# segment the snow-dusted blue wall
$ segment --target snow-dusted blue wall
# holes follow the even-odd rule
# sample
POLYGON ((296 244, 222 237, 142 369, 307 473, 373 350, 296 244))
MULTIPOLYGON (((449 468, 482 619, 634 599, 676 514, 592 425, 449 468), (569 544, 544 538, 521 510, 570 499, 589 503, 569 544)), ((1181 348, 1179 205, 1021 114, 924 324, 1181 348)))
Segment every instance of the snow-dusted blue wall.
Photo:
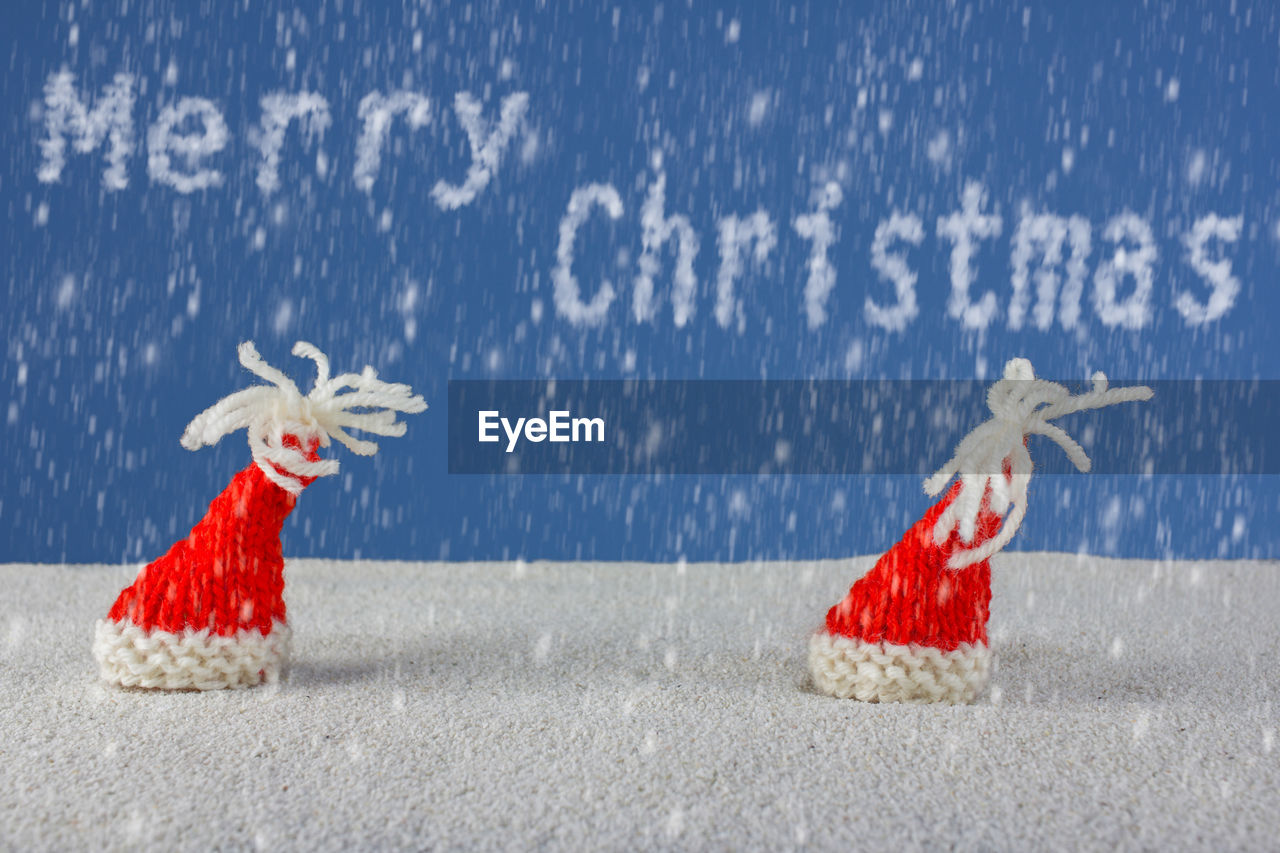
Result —
MULTIPOLYGON (((1042 375, 1078 380, 1101 368, 1117 379, 1277 378, 1280 221, 1275 116, 1280 114, 1280 12, 1269 2, 844 4, 344 3, 193 6, 142 2, 27 4, 6 13, 0 100, 4 359, 0 360, 0 560, 108 561, 154 557, 185 532, 249 453, 240 436, 193 455, 176 442, 190 416, 248 380, 235 361, 235 344, 253 338, 267 359, 309 379, 309 366, 287 355, 295 338, 318 343, 342 370, 373 363, 387 378, 410 382, 436 404, 373 461, 342 455, 343 474, 308 491, 284 534, 287 554, 403 558, 734 559, 869 553, 885 549, 926 507, 918 477, 465 477, 446 474, 446 380, 453 378, 992 378, 1008 356, 1028 355, 1042 375), (1060 250, 1057 297, 1042 298, 1044 238, 1060 250), (291 106, 311 116, 311 135, 270 122, 291 106), (646 230, 670 241, 647 254, 646 230)), ((1144 556, 1280 556, 1276 477, 1050 477, 1037 479, 1016 547, 1144 556)))

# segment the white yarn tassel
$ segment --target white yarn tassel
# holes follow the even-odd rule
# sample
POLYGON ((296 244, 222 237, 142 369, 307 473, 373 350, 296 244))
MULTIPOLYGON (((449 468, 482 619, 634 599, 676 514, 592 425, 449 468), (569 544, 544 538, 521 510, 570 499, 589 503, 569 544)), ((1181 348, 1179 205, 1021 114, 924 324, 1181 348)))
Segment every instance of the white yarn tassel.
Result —
POLYGON ((1029 360, 1017 357, 1006 364, 1003 377, 988 391, 988 405, 993 417, 970 432, 961 442, 951 460, 924 483, 926 494, 937 497, 956 475, 962 484, 958 495, 940 516, 933 530, 934 542, 943 542, 958 528, 962 542, 972 542, 984 495, 990 490, 989 509, 1004 519, 998 534, 976 548, 954 550, 947 566, 955 571, 989 558, 1011 541, 1026 514, 1027 489, 1034 465, 1023 439, 1033 433, 1044 435, 1062 447, 1079 471, 1088 472, 1092 463, 1082 447, 1051 420, 1069 413, 1151 398, 1154 392, 1146 385, 1109 390, 1106 376, 1099 371, 1092 376, 1093 391, 1073 396, 1064 386, 1035 377, 1029 360), (1007 461, 1010 470, 1007 476, 1002 471, 1007 461))
POLYGON ((417 413, 427 408, 422 396, 415 396, 408 385, 388 383, 378 379, 375 371, 367 365, 361 374, 350 373, 331 378, 328 357, 309 342, 297 341, 291 353, 314 360, 319 371, 311 392, 304 397, 292 380, 262 359, 251 341, 242 343, 238 349, 240 364, 272 385, 259 385, 231 394, 195 417, 185 429, 180 443, 191 451, 215 444, 225 435, 245 427, 255 463, 267 478, 295 496, 303 490, 302 478, 335 475, 340 468, 337 460, 308 461, 304 450, 283 445, 284 435, 294 435, 304 447, 314 438, 327 448, 333 438, 361 456, 376 454, 378 444, 348 435, 347 428, 384 436, 402 436, 407 426, 396 420, 396 412, 417 413))

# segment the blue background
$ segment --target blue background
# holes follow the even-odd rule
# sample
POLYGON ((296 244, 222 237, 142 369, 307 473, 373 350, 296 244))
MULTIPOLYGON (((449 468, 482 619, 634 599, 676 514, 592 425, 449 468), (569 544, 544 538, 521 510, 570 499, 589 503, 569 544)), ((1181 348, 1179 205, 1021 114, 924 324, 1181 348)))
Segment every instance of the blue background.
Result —
MULTIPOLYGON (((1099 368, 1118 380, 1280 377, 1274 319, 1280 315, 1276 115, 1280 113, 1280 22, 1271 3, 913 4, 587 4, 347 3, 216 5, 207 17, 196 4, 23 4, 6 12, 1 84, 4 359, 0 359, 0 560, 107 561, 151 559, 184 534, 249 455, 241 434, 193 455, 176 441, 192 415, 251 380, 235 363, 235 344, 253 338, 266 358, 309 384, 312 368, 287 353, 296 338, 316 342, 342 371, 373 363, 386 378, 410 382, 434 405, 371 461, 341 452, 342 473, 307 490, 284 535, 286 554, 414 559, 549 558, 688 560, 839 556, 883 551, 928 507, 917 477, 471 477, 446 474, 445 389, 448 378, 993 378, 1007 357, 1027 355, 1042 375, 1079 380, 1099 368), (946 313, 948 243, 936 236, 935 219, 955 211, 967 180, 982 180, 1005 223, 1001 236, 980 246, 974 290, 1009 299, 1009 244, 1020 205, 1091 220, 1090 274, 1111 249, 1100 234, 1107 219, 1129 207, 1152 224, 1158 249, 1151 325, 1135 331, 1104 327, 1086 300, 1081 332, 1008 330, 1002 313, 984 333, 965 332, 946 313), (141 144, 129 160, 126 190, 102 190, 103 153, 69 154, 60 184, 38 183, 44 80, 65 65, 88 98, 122 70, 138 75, 137 142, 163 106, 185 95, 213 98, 225 115, 232 141, 209 163, 226 173, 224 186, 188 195, 149 181, 141 144), (663 152, 669 213, 686 213, 699 236, 697 315, 676 329, 667 297, 652 323, 637 323, 628 312, 651 152, 663 152), (529 92, 529 118, 490 183, 468 207, 442 212, 428 195, 439 178, 460 184, 471 157, 450 103, 460 89, 482 98, 489 118, 504 94, 529 92), (617 222, 595 215, 580 231, 574 271, 588 297, 607 275, 620 293, 604 325, 581 330, 556 315, 550 286, 560 220, 575 186, 612 182, 626 207, 617 222), (1178 239, 1200 215, 1244 215, 1242 239, 1226 249, 1244 289, 1231 313, 1204 328, 1190 329, 1171 305, 1181 289, 1207 295, 1178 239), (320 145, 331 162, 325 177, 294 127, 282 149, 281 190, 267 200, 253 183, 259 155, 248 143, 264 93, 313 90, 329 99, 334 121, 320 145), (870 327, 862 315, 866 295, 889 303, 893 289, 868 264, 875 225, 895 207, 923 218, 926 238, 906 254, 919 275, 920 316, 901 334, 870 327), (749 266, 738 285, 746 330, 719 328, 713 317, 717 219, 762 207, 778 225, 778 245, 766 269, 749 266), (351 181, 360 97, 399 87, 431 97, 433 124, 414 133, 398 118, 371 195, 351 181), (809 245, 790 226, 828 179, 844 188, 831 257, 838 273, 825 326, 807 328, 802 301, 809 245)), ((1030 514, 1012 547, 1154 557, 1279 557, 1277 477, 1052 477, 1033 481, 1030 514)), ((656 281, 659 297, 670 295, 671 253, 656 281)), ((1032 456, 1061 452, 1033 439, 1032 456)))

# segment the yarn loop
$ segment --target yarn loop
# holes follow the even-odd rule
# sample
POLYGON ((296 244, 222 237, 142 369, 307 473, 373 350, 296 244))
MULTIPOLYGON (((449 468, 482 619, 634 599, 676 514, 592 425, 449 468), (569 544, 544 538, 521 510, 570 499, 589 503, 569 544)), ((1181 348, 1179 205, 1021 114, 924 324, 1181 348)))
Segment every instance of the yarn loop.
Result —
POLYGON ((229 433, 245 427, 255 463, 269 480, 295 496, 314 478, 336 474, 340 465, 335 459, 307 460, 305 449, 316 439, 325 448, 335 439, 358 455, 371 456, 379 450, 375 442, 350 436, 348 428, 391 438, 403 435, 407 426, 396 418, 397 412, 416 413, 427 409, 426 402, 407 385, 382 381, 370 365, 360 373, 347 373, 331 378, 328 357, 312 344, 299 340, 292 349, 293 355, 314 360, 318 374, 310 392, 304 396, 288 376, 262 359, 252 342, 242 342, 238 349, 240 364, 271 385, 257 385, 229 395, 195 417, 185 429, 180 443, 190 451, 213 445, 229 433))
POLYGON ((978 547, 953 550, 947 567, 956 571, 987 559, 1011 541, 1026 514, 1027 488, 1034 467, 1024 439, 1033 433, 1046 436, 1061 447, 1078 470, 1088 473, 1092 463, 1082 446, 1051 420, 1078 411, 1101 408, 1124 402, 1148 400, 1154 395, 1151 388, 1143 386, 1109 389, 1106 375, 1099 371, 1092 376, 1093 390, 1076 396, 1060 384, 1035 377, 1030 360, 1015 357, 1005 365, 1003 377, 989 389, 987 400, 992 417, 969 433, 958 446, 951 460, 924 482, 924 491, 935 497, 957 476, 961 484, 960 492, 935 523, 933 541, 944 542, 958 527, 962 542, 973 542, 979 512, 984 504, 1003 519, 999 532, 978 547))

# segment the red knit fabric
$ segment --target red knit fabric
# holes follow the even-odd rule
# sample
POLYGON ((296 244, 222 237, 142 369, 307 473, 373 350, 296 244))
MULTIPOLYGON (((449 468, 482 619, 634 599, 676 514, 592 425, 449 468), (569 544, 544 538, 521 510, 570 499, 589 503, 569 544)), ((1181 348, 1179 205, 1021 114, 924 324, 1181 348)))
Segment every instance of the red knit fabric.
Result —
POLYGON ((957 528, 941 545, 934 542, 932 532, 938 517, 957 496, 962 485, 957 481, 946 495, 925 514, 851 589, 847 596, 827 613, 827 632, 871 643, 884 642, 899 645, 918 644, 950 652, 962 644, 986 643, 990 596, 990 567, 987 559, 955 572, 945 566, 953 550, 978 546, 998 533, 1001 518, 989 510, 986 495, 977 519, 973 542, 963 544, 957 528))
MULTIPOLYGON (((166 554, 143 568, 134 584, 122 591, 108 615, 111 621, 128 620, 147 631, 176 632, 209 628, 217 635, 230 636, 242 629, 254 628, 265 635, 271 632, 274 621, 285 622, 283 562, 280 534, 285 519, 294 506, 297 498, 268 479, 255 463, 236 474, 226 489, 213 500, 207 513, 186 538, 174 544, 166 554)), ((312 440, 307 449, 307 459, 317 461, 318 440, 312 440)), ((302 446, 294 436, 284 436, 284 445, 295 448, 302 446)), ((300 478, 305 487, 315 478, 300 478)))

